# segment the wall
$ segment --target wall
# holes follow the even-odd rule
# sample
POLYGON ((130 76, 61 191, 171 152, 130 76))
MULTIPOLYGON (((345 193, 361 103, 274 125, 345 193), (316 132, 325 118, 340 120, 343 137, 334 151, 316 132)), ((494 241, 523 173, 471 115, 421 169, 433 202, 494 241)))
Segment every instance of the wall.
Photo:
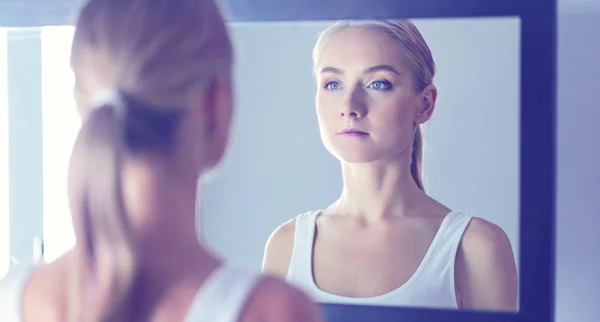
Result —
POLYGON ((564 0, 559 2, 558 29, 558 100, 557 221, 556 322, 600 322, 600 209, 600 128, 598 124, 600 120, 600 38, 597 34, 600 30, 600 0, 564 0))

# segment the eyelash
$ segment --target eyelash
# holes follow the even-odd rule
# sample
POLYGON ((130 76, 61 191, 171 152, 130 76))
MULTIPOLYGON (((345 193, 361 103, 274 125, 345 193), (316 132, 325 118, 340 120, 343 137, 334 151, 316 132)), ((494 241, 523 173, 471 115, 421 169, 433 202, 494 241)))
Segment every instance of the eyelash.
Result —
MULTIPOLYGON (((384 80, 377 80, 379 81, 374 81, 370 83, 367 87, 367 88, 371 88, 377 91, 387 91, 391 89, 392 88, 392 84, 388 81, 384 80), (377 83, 382 84, 382 88, 377 89, 372 87, 373 83, 374 84, 377 83)), ((339 82, 335 81, 328 81, 330 82, 326 82, 323 88, 327 90, 334 90, 336 89, 331 89, 328 87, 332 84, 337 84, 339 87, 339 82)))

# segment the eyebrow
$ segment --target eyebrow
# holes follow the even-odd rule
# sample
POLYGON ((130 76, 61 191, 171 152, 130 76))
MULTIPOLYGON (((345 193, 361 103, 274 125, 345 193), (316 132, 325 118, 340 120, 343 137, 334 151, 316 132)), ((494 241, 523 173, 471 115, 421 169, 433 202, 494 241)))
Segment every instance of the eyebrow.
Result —
MULTIPOLYGON (((379 71, 386 71, 391 72, 395 74, 400 75, 400 74, 396 69, 389 65, 378 65, 367 68, 364 72, 365 73, 373 73, 379 71)), ((338 68, 328 66, 321 69, 321 73, 326 73, 343 74, 342 70, 338 68)))

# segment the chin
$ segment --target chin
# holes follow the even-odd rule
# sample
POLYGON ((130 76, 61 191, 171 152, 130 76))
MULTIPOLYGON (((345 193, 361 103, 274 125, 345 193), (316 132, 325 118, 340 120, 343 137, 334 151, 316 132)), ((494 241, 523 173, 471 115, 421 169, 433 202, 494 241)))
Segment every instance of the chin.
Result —
POLYGON ((355 164, 361 164, 368 163, 384 159, 388 157, 392 151, 373 144, 345 144, 342 142, 325 142, 325 147, 328 151, 331 154, 342 163, 355 164))
POLYGON ((330 151, 331 154, 338 159, 341 163, 356 164, 362 164, 372 162, 381 159, 381 156, 374 153, 366 153, 366 151, 359 151, 353 150, 355 151, 330 151))

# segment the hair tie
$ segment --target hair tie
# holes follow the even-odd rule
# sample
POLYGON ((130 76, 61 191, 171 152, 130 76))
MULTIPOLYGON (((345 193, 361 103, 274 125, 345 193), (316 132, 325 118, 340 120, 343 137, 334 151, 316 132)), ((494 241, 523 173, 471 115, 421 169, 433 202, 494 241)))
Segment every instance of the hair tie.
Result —
POLYGON ((119 112, 123 112, 126 107, 125 100, 121 91, 116 88, 106 88, 97 92, 93 100, 93 106, 97 107, 104 106, 109 106, 114 109, 115 109, 119 112))

